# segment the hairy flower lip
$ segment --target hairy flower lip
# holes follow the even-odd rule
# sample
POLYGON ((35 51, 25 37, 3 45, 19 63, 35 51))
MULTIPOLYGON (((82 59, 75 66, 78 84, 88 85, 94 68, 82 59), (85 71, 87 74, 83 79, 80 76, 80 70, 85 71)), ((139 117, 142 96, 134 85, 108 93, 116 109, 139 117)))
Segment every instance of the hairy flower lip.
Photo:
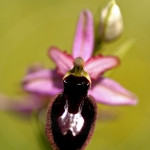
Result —
MULTIPOLYGON (((51 117, 54 116, 56 116, 56 113, 55 115, 51 115, 55 113, 52 113, 52 109, 53 111, 52 107, 54 107, 54 103, 59 95, 63 94, 61 93, 60 93, 56 95, 50 102, 48 106, 47 115, 46 123, 45 128, 45 132, 49 141, 54 149, 59 150, 58 143, 59 142, 54 140, 56 140, 56 138, 55 134, 54 129, 52 131, 52 125, 54 121, 52 121, 51 117)), ((82 136, 87 134, 86 138, 84 142, 80 148, 77 149, 82 150, 84 150, 90 141, 90 140, 92 137, 94 131, 95 123, 96 125, 97 111, 97 107, 96 103, 92 97, 90 95, 89 98, 91 99, 91 103, 93 106, 93 110, 94 108, 93 113, 94 111, 93 121, 89 130, 85 130, 85 132, 83 128, 82 134, 83 134, 82 136)), ((77 135, 77 138, 76 137, 76 136, 72 138, 74 138, 78 139, 78 137, 80 141, 81 140, 79 135, 77 135)), ((86 121, 90 122, 91 118, 88 120, 86 121)), ((55 131, 57 129, 56 125, 55 127, 55 131)), ((89 113, 84 113, 87 114, 91 114, 89 113)), ((58 137, 61 138, 61 136, 58 137)), ((65 136, 64 140, 66 138, 65 136)), ((77 142, 76 140, 74 141, 77 142)), ((65 144, 64 142, 63 145, 65 144)), ((59 104, 58 102, 57 104, 59 104)), ((58 133, 58 130, 57 131, 58 133)), ((58 141, 58 138, 57 139, 58 141)))

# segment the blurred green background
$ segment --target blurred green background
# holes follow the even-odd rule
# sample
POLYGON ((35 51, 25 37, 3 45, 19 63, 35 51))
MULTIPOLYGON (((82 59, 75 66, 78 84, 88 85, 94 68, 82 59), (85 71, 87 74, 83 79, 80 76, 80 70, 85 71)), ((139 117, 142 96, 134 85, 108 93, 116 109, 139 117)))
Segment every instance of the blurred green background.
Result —
MULTIPOLYGON (((27 67, 34 62, 42 62, 46 67, 51 68, 55 66, 47 55, 47 50, 51 45, 55 45, 64 50, 71 52, 73 38, 76 24, 80 11, 86 8, 90 9, 94 15, 107 4, 108 0, 56 0, 0 0, 0 91, 10 96, 21 95, 20 81, 24 74, 27 67)), ((122 58, 121 64, 110 77, 119 82, 127 88, 137 94, 139 98, 139 104, 133 107, 129 106, 113 107, 109 106, 99 105, 99 115, 95 132, 90 144, 86 150, 150 150, 150 76, 150 0, 117 0, 116 2, 120 7, 123 17, 125 30, 121 38, 114 42, 104 45, 102 51, 106 54, 113 54, 113 51, 121 45, 131 39, 136 39, 136 41, 126 56, 122 58)), ((35 133, 35 122, 31 119, 25 119, 10 113, 0 112, 0 150, 43 150, 35 133)))

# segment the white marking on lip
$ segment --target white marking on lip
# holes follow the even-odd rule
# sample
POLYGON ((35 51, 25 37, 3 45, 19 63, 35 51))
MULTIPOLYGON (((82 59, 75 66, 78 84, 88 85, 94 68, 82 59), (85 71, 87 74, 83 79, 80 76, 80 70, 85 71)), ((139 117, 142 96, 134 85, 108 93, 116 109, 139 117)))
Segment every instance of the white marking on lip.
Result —
POLYGON ((68 101, 66 101, 66 103, 64 107, 65 110, 63 114, 58 119, 59 126, 63 135, 66 135, 68 130, 70 130, 71 131, 73 136, 76 136, 81 130, 83 126, 84 122, 84 120, 82 116, 81 115, 81 111, 82 111, 81 107, 80 107, 78 112, 75 114, 69 113, 68 110, 68 101))

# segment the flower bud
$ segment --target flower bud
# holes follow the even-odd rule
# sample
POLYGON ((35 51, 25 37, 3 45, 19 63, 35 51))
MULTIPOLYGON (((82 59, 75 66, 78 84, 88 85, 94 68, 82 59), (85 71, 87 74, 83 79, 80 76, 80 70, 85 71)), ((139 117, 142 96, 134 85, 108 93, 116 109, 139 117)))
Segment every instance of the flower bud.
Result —
POLYGON ((120 10, 118 6, 114 0, 110 1, 107 5, 102 11, 100 17, 100 27, 99 34, 102 41, 107 42, 111 41, 115 39, 121 35, 123 28, 123 23, 122 16, 120 10))

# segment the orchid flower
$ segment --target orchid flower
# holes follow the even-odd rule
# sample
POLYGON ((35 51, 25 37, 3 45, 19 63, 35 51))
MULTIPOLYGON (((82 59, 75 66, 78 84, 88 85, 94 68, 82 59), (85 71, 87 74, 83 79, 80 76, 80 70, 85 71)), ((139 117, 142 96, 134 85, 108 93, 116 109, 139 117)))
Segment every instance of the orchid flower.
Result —
MULTIPOLYGON (((137 103, 136 98, 133 94, 111 79, 105 78, 101 75, 107 70, 116 67, 119 63, 119 59, 114 56, 105 56, 99 55, 93 58, 92 55, 94 48, 93 20, 91 12, 85 9, 80 15, 73 45, 73 53, 74 54, 70 55, 62 51, 55 47, 51 47, 47 53, 57 66, 56 70, 57 74, 64 75, 63 80, 63 86, 61 91, 57 91, 56 95, 49 104, 48 108, 47 115, 45 130, 48 139, 52 146, 56 150, 84 150, 88 144, 92 136, 95 126, 97 115, 97 106, 95 101, 101 103, 112 105, 119 105, 123 104, 134 105, 137 103)), ((26 86, 26 90, 33 90, 37 87, 42 88, 42 86, 37 86, 37 84, 42 85, 48 85, 52 87, 52 81, 51 84, 49 79, 45 83, 37 81, 32 81, 26 86)), ((52 88, 51 93, 56 91, 52 88)))
MULTIPOLYGON (((55 46, 50 47, 48 51, 48 56, 53 60, 56 65, 56 69, 47 69, 40 66, 34 66, 29 69, 28 72, 22 80, 22 86, 24 90, 30 93, 29 96, 18 98, 23 100, 13 102, 9 100, 9 97, 1 95, 0 100, 0 109, 5 110, 9 110, 18 112, 29 113, 35 110, 39 110, 46 107, 49 100, 51 101, 48 107, 47 121, 46 126, 46 134, 54 149, 59 149, 58 145, 63 148, 63 138, 66 134, 69 129, 72 133, 73 138, 77 139, 77 142, 80 143, 80 140, 76 137, 80 137, 80 133, 82 134, 88 131, 87 135, 84 134, 85 138, 79 146, 81 150, 85 149, 92 135, 94 129, 97 111, 96 106, 96 102, 108 105, 137 105, 137 99, 136 95, 129 91, 121 85, 115 81, 109 78, 104 77, 103 74, 106 71, 112 69, 116 67, 121 63, 118 57, 110 55, 111 56, 104 56, 100 54, 96 56, 93 56, 94 48, 94 29, 93 18, 92 14, 89 10, 85 10, 81 12, 79 17, 75 34, 72 51, 72 54, 69 54, 61 50, 55 46), (56 121, 51 122, 50 113, 54 120, 56 115, 52 114, 53 109, 56 113, 60 106, 57 104, 53 105, 55 100, 58 101, 64 98, 61 93, 65 93, 69 97, 74 98, 75 95, 70 94, 70 89, 65 89, 65 85, 66 80, 71 80, 71 85, 75 78, 69 75, 75 74, 77 77, 79 72, 79 77, 84 77, 86 85, 83 86, 87 90, 82 93, 81 89, 74 88, 75 92, 80 92, 81 97, 86 100, 87 106, 90 102, 90 106, 87 110, 83 105, 83 114, 81 117, 80 107, 77 103, 80 111, 74 114, 68 111, 68 102, 66 99, 66 104, 63 104, 64 114, 58 118, 58 121, 62 134, 61 140, 58 139, 61 137, 55 135, 52 130, 53 126, 55 129, 55 122, 56 121), (90 124, 90 129, 87 124, 84 124, 84 121, 89 121, 86 118, 85 114, 92 115, 93 119, 90 124), (67 118, 75 119, 72 124, 67 118), (74 122, 79 124, 79 129, 73 124, 74 122), (79 69, 77 73, 75 69, 79 69), (68 126, 64 125, 64 121, 68 126), (68 116, 65 119, 64 115, 68 116), (86 95, 88 90, 88 96, 86 95), (58 105, 58 108, 55 106, 58 105), (56 138, 57 142, 55 143, 56 138), (54 124, 52 127, 53 122, 54 124)), ((78 145, 77 147, 74 149, 78 149, 78 145)))
POLYGON ((101 54, 96 56, 92 56, 94 49, 94 29, 93 18, 92 13, 88 10, 84 10, 80 14, 74 39, 72 51, 72 55, 65 52, 54 46, 50 47, 48 52, 48 56, 53 60, 56 65, 56 69, 50 70, 52 69, 38 68, 35 66, 31 67, 26 76, 23 78, 22 83, 23 89, 28 92, 30 92, 30 98, 19 98, 24 100, 23 101, 15 102, 10 102, 13 104, 9 104, 7 96, 1 96, 1 102, 0 109, 7 110, 19 111, 24 112, 31 112, 35 109, 40 109, 46 106, 50 98, 44 97, 47 96, 52 97, 63 90, 62 78, 66 73, 69 70, 73 68, 73 63, 74 59, 78 57, 82 57, 84 61, 84 69, 89 75, 92 81, 91 87, 89 90, 89 94, 94 97, 96 102, 108 105, 137 105, 137 99, 136 95, 126 89, 115 81, 109 78, 104 77, 103 74, 106 71, 118 66, 120 62, 119 58, 115 56, 102 56, 101 54))
POLYGON ((112 79, 103 77, 103 73, 108 70, 113 68, 119 65, 120 61, 116 56, 102 56, 101 54, 96 56, 92 56, 94 48, 94 31, 93 18, 91 13, 89 10, 85 10, 80 14, 77 26, 73 46, 72 55, 66 53, 62 51, 56 47, 51 47, 48 52, 49 57, 53 60, 56 65, 56 69, 53 70, 45 69, 26 75, 23 80, 23 88, 27 91, 44 95, 48 95, 53 96, 62 91, 63 89, 62 78, 68 70, 73 69, 73 60, 78 57, 82 57, 85 61, 84 68, 89 75, 92 81, 92 85, 89 90, 89 94, 93 96, 96 102, 105 104, 110 105, 135 105, 137 102, 137 97, 132 93, 113 80, 112 79))

